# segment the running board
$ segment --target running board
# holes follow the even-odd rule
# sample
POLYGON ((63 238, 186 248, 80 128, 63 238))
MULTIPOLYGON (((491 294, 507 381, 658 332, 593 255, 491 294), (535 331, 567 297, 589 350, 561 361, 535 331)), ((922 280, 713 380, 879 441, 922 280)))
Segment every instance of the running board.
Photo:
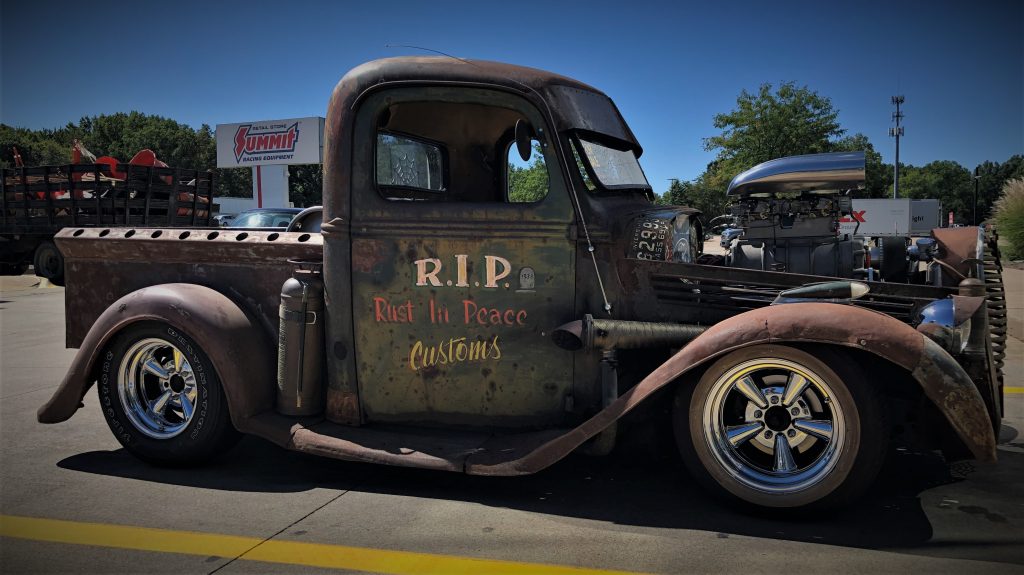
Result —
POLYGON ((476 475, 512 476, 533 473, 536 469, 521 469, 513 463, 553 440, 569 433, 570 429, 554 429, 521 433, 492 433, 476 431, 458 431, 388 425, 353 427, 336 424, 317 417, 307 418, 284 417, 271 411, 244 420, 239 427, 242 432, 259 436, 287 449, 337 459, 389 465, 459 472, 476 475))

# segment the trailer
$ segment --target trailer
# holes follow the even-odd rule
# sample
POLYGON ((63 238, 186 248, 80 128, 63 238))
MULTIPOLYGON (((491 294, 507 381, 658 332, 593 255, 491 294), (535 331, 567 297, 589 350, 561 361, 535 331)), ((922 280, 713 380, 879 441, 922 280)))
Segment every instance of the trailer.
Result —
POLYGON ((132 164, 85 163, 54 166, 4 168, 0 177, 0 271, 3 275, 21 275, 33 264, 36 275, 47 279, 56 285, 64 285, 64 258, 53 242, 54 235, 66 226, 84 229, 107 226, 204 227, 216 226, 213 216, 217 206, 213 203, 214 173, 209 171, 132 164))

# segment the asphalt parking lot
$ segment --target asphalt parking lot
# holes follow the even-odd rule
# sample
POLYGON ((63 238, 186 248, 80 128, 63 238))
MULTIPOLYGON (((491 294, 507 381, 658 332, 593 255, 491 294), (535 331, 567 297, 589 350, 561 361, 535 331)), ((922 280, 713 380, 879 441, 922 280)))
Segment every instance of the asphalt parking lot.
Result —
MULTIPOLYGON (((334 461, 285 451, 259 439, 247 438, 217 463, 196 469, 153 468, 126 453, 108 431, 92 391, 76 416, 60 425, 38 425, 34 415, 58 385, 75 352, 64 348, 63 289, 43 286, 33 277, 0 278, 0 572, 5 573, 301 573, 337 568, 352 572, 413 573, 591 573, 613 571, 664 573, 800 573, 845 572, 999 573, 1024 572, 1024 420, 1024 343, 1009 339, 1006 408, 997 465, 947 464, 935 454, 896 449, 876 486, 856 507, 818 516, 790 518, 736 511, 706 497, 670 453, 626 447, 603 459, 574 456, 537 475, 517 478, 489 478, 334 461)), ((1013 335, 1021 337, 1024 270, 1007 274, 1013 335)))

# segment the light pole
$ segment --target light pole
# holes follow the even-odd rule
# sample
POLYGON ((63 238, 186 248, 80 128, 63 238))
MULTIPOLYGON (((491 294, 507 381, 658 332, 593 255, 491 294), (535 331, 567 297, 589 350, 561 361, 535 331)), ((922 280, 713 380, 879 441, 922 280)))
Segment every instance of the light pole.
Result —
POLYGON ((980 177, 979 170, 980 166, 976 166, 973 177, 974 183, 974 190, 972 206, 972 225, 978 226, 977 211, 978 194, 980 177))
POLYGON ((901 121, 904 116, 900 109, 905 100, 904 96, 901 95, 897 96, 892 96, 891 101, 896 107, 896 111, 891 115, 895 123, 895 127, 889 129, 889 135, 895 138, 895 155, 894 172, 893 199, 897 199, 899 180, 899 151, 900 137, 904 135, 904 128, 900 125, 901 121))

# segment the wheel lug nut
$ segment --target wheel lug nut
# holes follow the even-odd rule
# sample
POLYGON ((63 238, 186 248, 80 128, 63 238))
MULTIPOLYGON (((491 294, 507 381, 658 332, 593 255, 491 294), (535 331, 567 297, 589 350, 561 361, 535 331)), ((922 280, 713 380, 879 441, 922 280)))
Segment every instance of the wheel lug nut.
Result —
POLYGON ((800 409, 797 407, 793 407, 791 411, 792 415, 799 415, 800 413, 800 409))
POLYGON ((771 439, 772 437, 772 432, 770 431, 765 431, 764 436, 767 439, 771 439))
POLYGON ((779 399, 777 396, 773 396, 770 400, 772 404, 777 404, 779 403, 779 399))
POLYGON ((763 414, 762 411, 758 410, 756 410, 753 415, 754 415, 755 418, 761 418, 763 414))
POLYGON ((796 431, 792 429, 788 430, 787 434, 789 438, 795 437, 796 433, 796 431))

